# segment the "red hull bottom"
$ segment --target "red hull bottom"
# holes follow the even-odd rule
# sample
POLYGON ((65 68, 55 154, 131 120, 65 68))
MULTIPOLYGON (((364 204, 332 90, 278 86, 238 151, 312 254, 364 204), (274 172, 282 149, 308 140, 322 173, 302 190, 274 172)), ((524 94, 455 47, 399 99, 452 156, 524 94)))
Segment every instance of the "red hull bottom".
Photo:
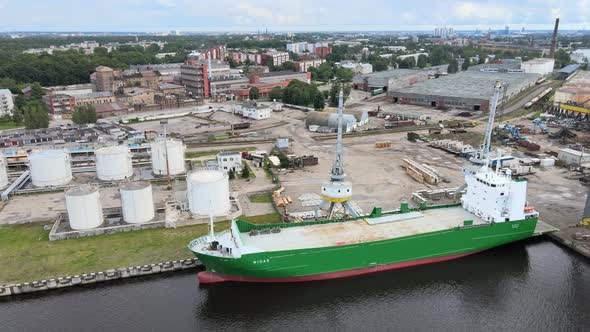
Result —
POLYGON ((198 273, 198 279, 200 283, 205 284, 230 281, 239 282, 272 283, 291 282, 300 282, 324 280, 349 277, 396 269, 445 261, 459 258, 479 252, 479 250, 467 253, 445 256, 395 263, 356 269, 318 274, 305 276, 291 277, 267 278, 259 278, 219 274, 215 272, 203 271, 198 273))

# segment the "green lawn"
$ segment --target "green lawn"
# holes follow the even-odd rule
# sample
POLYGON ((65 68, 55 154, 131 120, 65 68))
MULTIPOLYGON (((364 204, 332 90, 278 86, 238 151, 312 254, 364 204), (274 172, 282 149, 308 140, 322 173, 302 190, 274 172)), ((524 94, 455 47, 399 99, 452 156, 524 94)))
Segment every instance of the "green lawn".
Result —
MULTIPOLYGON (((213 150, 202 151, 190 152, 186 152, 185 154, 185 158, 189 159, 196 158, 213 155, 217 155, 219 152, 226 151, 231 151, 228 149, 217 149, 213 150)), ((243 147, 245 148, 240 148, 237 150, 242 151, 246 151, 255 150, 258 148, 254 147, 243 147)))
POLYGON ((18 123, 11 121, 7 121, 9 122, 0 122, 0 130, 5 130, 17 128, 24 128, 24 126, 22 123, 18 123))
MULTIPOLYGON (((46 222, 20 225, 0 226, 0 284, 14 283, 60 277, 70 275, 102 271, 113 268, 132 266, 189 258, 193 257, 187 246, 192 239, 208 232, 208 224, 188 226, 175 229, 153 229, 120 233, 91 237, 59 241, 48 241, 48 231, 44 231, 42 227, 46 222)), ((258 224, 282 222, 279 213, 252 217, 241 217, 241 219, 258 224)), ((229 221, 216 223, 215 230, 228 229, 229 221)))
POLYGON ((249 198, 250 202, 255 203, 272 203, 272 197, 270 193, 263 193, 261 194, 254 194, 249 196, 249 198))

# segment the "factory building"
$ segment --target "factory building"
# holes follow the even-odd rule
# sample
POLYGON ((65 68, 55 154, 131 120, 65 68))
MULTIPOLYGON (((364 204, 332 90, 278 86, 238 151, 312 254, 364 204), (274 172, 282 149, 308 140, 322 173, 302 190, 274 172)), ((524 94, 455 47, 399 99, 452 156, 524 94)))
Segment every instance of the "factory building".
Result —
POLYGON ((243 167, 242 160, 241 152, 237 151, 229 151, 225 152, 220 152, 217 156, 217 161, 218 169, 223 172, 227 173, 231 170, 236 173, 241 172, 243 167))
POLYGON ((586 71, 579 71, 566 82, 565 82, 563 86, 556 91, 554 98, 555 103, 569 104, 586 107, 590 106, 590 72, 586 71))
POLYGON ((356 75, 353 79, 352 84, 353 89, 365 91, 370 91, 378 89, 383 89, 383 91, 389 91, 418 83, 434 76, 439 75, 446 71, 447 65, 442 65, 421 70, 401 69, 396 69, 365 74, 356 75))
POLYGON ((507 87, 502 100, 506 101, 521 92, 535 85, 536 81, 542 76, 538 74, 514 73, 492 73, 472 71, 465 71, 460 73, 429 80, 389 92, 388 94, 394 103, 428 106, 443 109, 452 108, 478 111, 482 110, 488 110, 490 98, 493 94, 493 88, 496 82, 501 82, 507 87))
POLYGON ((545 76, 551 74, 553 71, 555 63, 555 59, 549 58, 537 58, 521 63, 521 69, 526 73, 539 74, 545 76))

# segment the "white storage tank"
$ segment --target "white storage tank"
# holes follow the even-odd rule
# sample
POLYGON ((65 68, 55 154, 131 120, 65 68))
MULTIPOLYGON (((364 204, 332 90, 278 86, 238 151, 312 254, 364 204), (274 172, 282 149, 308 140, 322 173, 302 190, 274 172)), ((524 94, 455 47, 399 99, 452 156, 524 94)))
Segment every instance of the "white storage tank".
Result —
POLYGON ((102 208, 100 200, 100 196, 98 188, 90 185, 84 185, 72 188, 66 191, 65 195, 66 201, 66 205, 69 219, 70 227, 75 230, 93 229, 99 226, 103 223, 103 217, 102 208))
POLYGON ((225 216, 228 212, 230 208, 229 193, 229 186, 228 175, 221 171, 215 170, 198 170, 189 173, 187 177, 187 195, 189 205, 189 209, 193 214, 207 216, 211 208, 212 216, 225 216))
POLYGON ((151 183, 142 181, 140 182, 131 182, 124 185, 120 188, 123 216, 124 221, 128 223, 143 223, 152 220, 155 215, 153 200, 152 189, 151 183))
POLYGON ((5 157, 4 156, 0 156, 0 189, 7 187, 9 183, 7 173, 7 162, 5 157))
POLYGON ((127 146, 110 146, 108 147, 103 147, 95 150, 96 162, 96 173, 98 178, 105 181, 120 180, 131 177, 133 174, 132 159, 130 151, 127 146))
POLYGON ((185 173, 185 147, 181 141, 173 139, 169 139, 165 140, 161 139, 150 144, 153 173, 157 175, 167 175, 167 171, 166 154, 168 154, 168 164, 170 175, 175 175, 185 173))
POLYGON ((31 153, 28 157, 30 165, 31 178, 33 185, 38 187, 59 186, 65 185, 72 180, 72 173, 71 168, 70 155, 62 150, 43 150, 43 151, 31 153))

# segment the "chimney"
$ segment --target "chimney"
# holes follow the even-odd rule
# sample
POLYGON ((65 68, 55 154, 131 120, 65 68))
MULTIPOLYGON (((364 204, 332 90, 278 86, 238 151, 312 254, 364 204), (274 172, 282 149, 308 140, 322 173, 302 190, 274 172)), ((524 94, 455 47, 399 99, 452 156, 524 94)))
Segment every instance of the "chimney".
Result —
POLYGON ((554 30, 552 40, 549 56, 549 58, 554 58, 557 45, 558 32, 559 22, 560 18, 556 18, 554 30))

